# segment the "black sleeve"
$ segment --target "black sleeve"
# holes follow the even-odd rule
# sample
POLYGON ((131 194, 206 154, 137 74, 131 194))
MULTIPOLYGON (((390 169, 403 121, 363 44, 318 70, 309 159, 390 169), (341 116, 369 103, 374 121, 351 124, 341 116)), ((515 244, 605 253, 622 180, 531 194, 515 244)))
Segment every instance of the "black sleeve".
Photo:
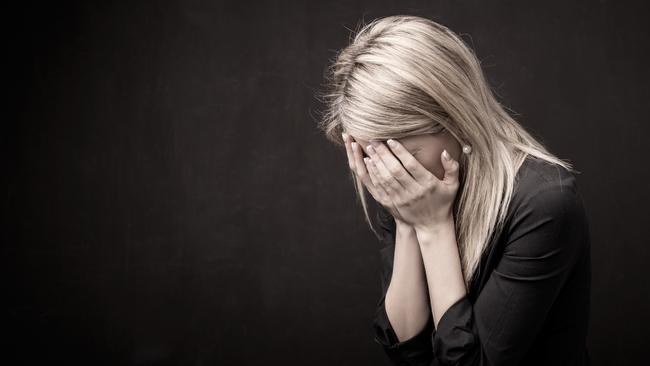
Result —
POLYGON ((380 225, 384 235, 381 240, 384 245, 381 253, 383 270, 382 277, 383 293, 378 303, 374 322, 376 342, 382 344, 393 365, 516 365, 520 362, 539 332, 552 305, 581 253, 582 233, 587 221, 579 196, 569 188, 552 185, 527 195, 514 213, 505 233, 505 246, 503 255, 473 304, 466 295, 452 305, 441 317, 437 329, 433 329, 433 318, 422 332, 408 340, 399 343, 385 313, 384 300, 392 268, 392 259, 394 247, 394 223, 386 211, 379 213, 380 225))
POLYGON ((450 307, 442 316, 432 339, 434 359, 431 365, 518 365, 540 331, 547 315, 582 251, 582 234, 586 219, 578 193, 565 186, 553 185, 541 188, 534 194, 528 195, 514 213, 511 224, 507 226, 506 241, 502 257, 473 304, 466 295, 450 307))
POLYGON ((412 338, 399 342, 387 316, 384 303, 385 297, 391 277, 395 244, 395 223, 393 217, 384 208, 378 207, 376 216, 379 227, 380 239, 382 246, 380 250, 381 264, 381 278, 382 294, 376 306, 376 311, 373 320, 374 340, 381 345, 393 365, 413 365, 430 366, 433 357, 431 340, 434 332, 432 315, 430 315, 425 328, 412 338))

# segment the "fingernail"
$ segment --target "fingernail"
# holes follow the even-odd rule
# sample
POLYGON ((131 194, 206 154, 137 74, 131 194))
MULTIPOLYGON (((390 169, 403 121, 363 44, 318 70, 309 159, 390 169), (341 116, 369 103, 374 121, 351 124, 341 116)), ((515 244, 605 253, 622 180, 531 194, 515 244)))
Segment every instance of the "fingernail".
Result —
POLYGON ((357 143, 356 142, 352 142, 351 145, 352 148, 356 150, 357 146, 357 143))
POLYGON ((375 152, 375 151, 372 145, 368 145, 366 148, 366 149, 369 155, 370 154, 374 154, 375 152))
POLYGON ((449 154, 446 149, 443 152, 443 156, 446 160, 450 161, 448 160, 451 160, 451 158, 449 154))
POLYGON ((390 139, 388 140, 387 141, 388 145, 392 147, 396 147, 397 144, 396 144, 394 140, 390 139))
POLYGON ((346 133, 342 133, 342 137, 344 142, 347 142, 347 135, 346 133))
POLYGON ((370 142, 373 147, 377 147, 381 144, 380 142, 375 140, 371 140, 370 142))

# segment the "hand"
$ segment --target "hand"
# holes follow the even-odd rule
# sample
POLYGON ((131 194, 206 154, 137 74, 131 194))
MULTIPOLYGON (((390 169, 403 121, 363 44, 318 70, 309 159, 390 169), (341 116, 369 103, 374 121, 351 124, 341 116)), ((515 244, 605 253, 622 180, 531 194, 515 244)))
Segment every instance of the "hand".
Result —
POLYGON ((343 132, 342 136, 345 143, 346 151, 350 170, 358 177, 375 200, 387 209, 394 218, 397 224, 404 223, 404 221, 397 210, 392 203, 389 197, 382 187, 375 184, 371 179, 363 159, 363 152, 361 146, 350 136, 344 133, 343 132))
POLYGON ((425 168, 396 140, 388 140, 390 148, 379 142, 365 148, 371 158, 364 159, 370 178, 376 190, 382 192, 380 203, 392 205, 404 221, 415 228, 430 228, 442 223, 453 222, 453 205, 459 186, 459 163, 455 161, 444 150, 440 157, 445 172, 443 180, 439 179, 425 168))

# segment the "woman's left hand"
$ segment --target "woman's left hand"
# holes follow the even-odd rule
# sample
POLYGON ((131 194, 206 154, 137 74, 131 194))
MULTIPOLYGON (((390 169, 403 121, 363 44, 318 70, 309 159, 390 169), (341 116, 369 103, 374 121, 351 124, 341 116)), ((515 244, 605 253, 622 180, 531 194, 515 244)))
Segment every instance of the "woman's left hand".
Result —
POLYGON ((430 228, 453 221, 453 205, 459 186, 459 163, 448 155, 449 161, 445 156, 446 150, 441 155, 441 162, 445 171, 443 180, 439 179, 424 167, 397 140, 388 140, 389 147, 379 142, 367 147, 369 158, 364 159, 373 183, 380 185, 388 195, 404 221, 417 229, 430 228))

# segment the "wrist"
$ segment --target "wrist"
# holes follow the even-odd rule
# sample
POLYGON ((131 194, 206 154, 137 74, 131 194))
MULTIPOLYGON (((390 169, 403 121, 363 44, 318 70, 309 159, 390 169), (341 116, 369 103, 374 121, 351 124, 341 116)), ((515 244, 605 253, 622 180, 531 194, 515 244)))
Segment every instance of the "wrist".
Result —
POLYGON ((443 236, 453 235, 455 238, 455 223, 452 216, 443 220, 439 220, 435 222, 422 225, 417 225, 413 227, 418 237, 418 238, 424 239, 420 242, 427 242, 431 239, 436 238, 443 236))
POLYGON ((395 220, 396 228, 396 232, 398 235, 401 234, 413 235, 415 234, 415 230, 413 226, 403 221, 396 219, 395 220))
POLYGON ((404 228, 408 227, 412 227, 412 226, 404 221, 400 220, 401 219, 394 218, 394 219, 396 226, 396 227, 400 227, 404 228))

